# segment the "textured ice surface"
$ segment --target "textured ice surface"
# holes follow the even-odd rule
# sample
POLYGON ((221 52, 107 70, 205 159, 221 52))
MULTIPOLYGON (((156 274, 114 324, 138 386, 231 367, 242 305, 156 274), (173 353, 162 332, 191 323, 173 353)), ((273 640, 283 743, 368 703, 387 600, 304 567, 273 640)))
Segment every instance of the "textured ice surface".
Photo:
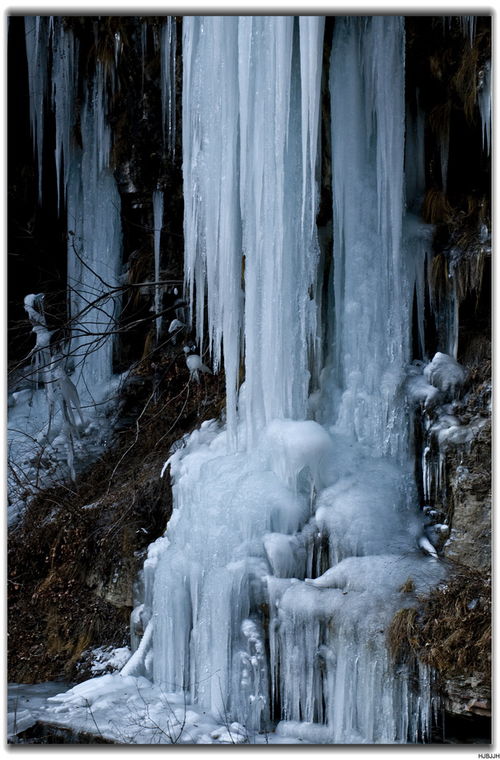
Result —
POLYGON ((427 409, 436 404, 440 398, 439 389, 433 385, 428 383, 421 371, 418 371, 409 375, 406 386, 409 397, 414 401, 422 403, 425 409, 427 409))
MULTIPOLYGON (((419 514, 410 453, 407 396, 432 402, 431 382, 417 370, 407 383, 413 293, 416 288, 420 340, 422 344, 425 285, 420 273, 428 251, 429 231, 409 217, 404 225, 404 21, 397 16, 337 17, 334 31, 329 84, 332 108, 332 138, 334 245, 330 282, 324 292, 316 227, 319 117, 320 113, 324 18, 199 16, 183 19, 183 139, 185 266, 187 288, 201 354, 186 356, 198 373, 207 331, 214 372, 225 366, 227 397, 227 425, 209 422, 179 443, 162 469, 173 481, 174 509, 164 537, 151 546, 143 570, 144 596, 132 614, 135 651, 119 676, 106 676, 81 685, 53 703, 58 720, 95 722, 125 742, 221 743, 264 740, 258 730, 279 726, 265 741, 285 743, 403 743, 428 737, 432 707, 431 674, 427 668, 394 667, 386 645, 386 630, 396 610, 416 602, 400 590, 410 577, 418 591, 424 591, 443 576, 440 561, 424 552, 429 541, 419 514), (243 362, 245 383, 238 388, 243 362)), ((422 185, 422 123, 416 115, 407 164, 415 160, 415 171, 406 184, 416 204, 422 185)), ((94 156, 104 156, 106 131, 86 120, 84 111, 84 138, 97 140, 94 156)), ((103 206, 112 198, 112 186, 104 185, 101 196, 103 206)))
POLYGON ((92 675, 96 676, 100 674, 117 670, 121 670, 130 658, 131 652, 128 646, 115 648, 111 647, 99 647, 88 653, 91 661, 90 667, 92 675))
POLYGON ((184 20, 183 142, 184 160, 186 275, 200 342, 204 333, 204 294, 208 295, 208 326, 215 372, 223 359, 226 376, 228 432, 235 444, 238 376, 243 334, 246 377, 245 435, 254 443, 261 428, 276 417, 305 418, 309 379, 308 354, 316 329, 315 279, 319 252, 314 221, 317 202, 316 176, 323 17, 300 19, 298 34, 293 17, 253 17, 192 17, 184 20))
POLYGON ((385 453, 404 455, 406 442, 403 434, 402 407, 396 400, 402 379, 401 369, 408 356, 408 278, 402 253, 404 125, 404 31, 401 17, 339 18, 335 26, 330 69, 330 90, 332 106, 332 132, 334 247, 335 270, 333 282, 336 320, 330 376, 324 387, 324 417, 329 418, 336 414, 338 428, 385 453), (339 389, 341 401, 337 410, 331 384, 339 389))
MULTIPOLYGON (((49 412, 46 389, 40 388, 12 392, 13 404, 9 405, 7 429, 8 485, 9 496, 8 511, 8 524, 14 524, 22 514, 26 506, 26 500, 41 489, 69 476, 67 435, 60 405, 55 406, 49 429, 49 412)), ((90 465, 103 450, 111 433, 112 414, 122 378, 116 375, 110 382, 94 392, 91 402, 85 392, 81 407, 84 424, 79 426, 79 436, 73 440, 73 466, 77 472, 90 465)), ((78 379, 74 374, 68 378, 78 383, 78 379)))
POLYGON ((62 693, 63 685, 51 684, 42 684, 34 686, 14 685, 9 686, 9 729, 14 728, 14 701, 17 696, 18 727, 31 725, 37 720, 49 722, 54 727, 61 727, 97 735, 119 744, 276 744, 301 742, 300 731, 295 735, 289 729, 288 734, 260 733, 250 732, 246 727, 225 715, 213 716, 191 703, 189 694, 182 695, 165 691, 143 677, 135 677, 116 674, 109 674, 89 680, 62 693))
POLYGON ((47 698, 64 692, 71 685, 60 682, 45 682, 47 683, 29 684, 8 683, 7 688, 7 739, 14 743, 18 734, 33 726, 39 720, 43 720, 47 714, 47 698))
POLYGON ((274 420, 265 429, 263 445, 270 453, 271 466, 276 475, 291 489, 296 489, 300 473, 306 469, 314 485, 318 490, 326 485, 328 478, 328 466, 334 453, 331 438, 324 428, 312 420, 301 421, 283 420, 274 420))
POLYGON ((478 101, 481 119, 483 135, 483 142, 489 155, 490 152, 491 136, 491 62, 487 61, 484 68, 481 87, 478 94, 478 101))
POLYGON ((453 357, 441 352, 437 352, 431 362, 425 366, 423 372, 424 376, 429 383, 444 392, 450 392, 453 396, 458 389, 462 386, 466 378, 466 371, 453 357))
MULTIPOLYGON (((143 670, 163 689, 189 693, 191 701, 213 715, 225 713, 250 731, 277 720, 280 739, 356 743, 415 742, 428 731, 432 704, 429 671, 421 668, 416 684, 408 668, 395 669, 387 651, 385 632, 394 612, 412 602, 399 590, 410 577, 421 592, 441 578, 440 562, 424 553, 420 540, 425 536, 410 463, 404 386, 409 355, 408 340, 413 290, 417 287, 421 342, 425 285, 419 274, 428 252, 429 230, 409 220, 403 234, 404 76, 404 28, 400 17, 337 19, 331 63, 332 131, 334 170, 334 278, 325 314, 336 319, 324 371, 319 372, 315 338, 321 332, 316 287, 317 245, 313 228, 321 23, 288 18, 188 18, 184 39, 184 160, 186 204, 187 277, 201 341, 204 332, 202 294, 207 293, 210 343, 216 369, 223 356, 228 390, 228 426, 220 431, 212 423, 186 439, 168 462, 174 485, 174 512, 155 563, 152 610, 146 636, 153 629, 151 655, 143 670), (245 383, 236 394, 240 352, 245 351, 245 383), (269 654, 262 649, 263 624, 268 626, 269 654), (312 411, 317 422, 304 418, 312 411)), ((430 402, 437 391, 416 369, 410 395, 430 402)), ((411 157, 420 155, 422 131, 416 124, 411 157)), ((421 176, 413 178, 413 192, 418 195, 421 176)))

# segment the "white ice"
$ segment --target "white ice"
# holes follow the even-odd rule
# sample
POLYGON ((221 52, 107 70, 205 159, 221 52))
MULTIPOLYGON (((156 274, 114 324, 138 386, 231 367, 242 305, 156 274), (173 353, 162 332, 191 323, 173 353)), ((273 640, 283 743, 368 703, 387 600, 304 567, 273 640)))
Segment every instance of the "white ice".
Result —
MULTIPOLYGON (((396 16, 336 17, 330 66, 334 219, 333 277, 322 295, 323 275, 315 222, 318 198, 319 128, 324 18, 200 16, 183 18, 183 151, 186 292, 196 324, 199 353, 185 356, 192 373, 200 372, 207 333, 214 372, 225 366, 228 416, 225 425, 210 421, 178 443, 161 471, 173 479, 173 512, 163 537, 150 547, 143 571, 143 597, 133 612, 134 652, 120 674, 85 682, 51 704, 58 721, 97 723, 100 730, 126 743, 264 741, 391 744, 428 738, 432 710, 431 671, 419 665, 416 679, 408 666, 395 667, 387 649, 386 631, 396 610, 416 604, 415 597, 400 590, 410 578, 420 593, 437 583, 444 573, 438 558, 424 554, 427 538, 419 511, 411 455, 407 386, 413 294, 416 285, 422 343, 424 284, 419 272, 427 254, 428 232, 404 217, 405 190, 419 194, 419 173, 405 185, 404 19, 396 16)), ((85 137, 95 136, 101 147, 93 155, 103 156, 105 132, 84 119, 85 137)), ((439 368, 423 378, 439 391, 451 374, 448 362, 443 383, 439 368)), ((416 123, 410 155, 421 156, 422 129, 416 123)), ((416 399, 432 395, 419 381, 410 393, 416 399)), ((101 189, 103 207, 114 194, 109 183, 101 189)))
POLYGON ((441 352, 437 352, 429 363, 423 368, 423 374, 428 383, 438 389, 446 393, 449 392, 453 395, 459 390, 466 380, 466 370, 451 356, 441 352))

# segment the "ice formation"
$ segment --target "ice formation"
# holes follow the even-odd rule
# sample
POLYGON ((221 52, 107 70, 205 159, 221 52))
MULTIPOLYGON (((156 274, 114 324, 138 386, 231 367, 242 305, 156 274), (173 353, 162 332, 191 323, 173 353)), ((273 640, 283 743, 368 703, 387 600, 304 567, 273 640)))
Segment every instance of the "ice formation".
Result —
POLYGON ((154 311, 157 316, 155 321, 156 333, 156 341, 159 342, 162 320, 161 313, 162 293, 162 287, 160 281, 160 258, 161 250, 160 246, 163 223, 163 210, 164 204, 163 193, 160 191, 156 191, 153 195, 154 242, 154 311))
POLYGON ((51 30, 50 20, 45 16, 25 16, 25 33, 29 83, 29 96, 31 129, 35 154, 37 158, 38 172, 38 186, 39 200, 42 195, 43 138, 45 104, 48 86, 47 60, 51 30))
MULTIPOLYGON (((69 339, 51 347, 52 335, 45 322, 40 294, 30 294, 24 302, 36 336, 33 371, 30 378, 29 405, 12 404, 9 419, 9 464, 12 471, 9 519, 15 520, 23 507, 16 494, 20 487, 30 492, 64 473, 60 465, 65 461, 71 477, 75 476, 76 460, 87 461, 101 449, 109 424, 102 419, 120 379, 113 374, 113 336, 120 298, 118 276, 121 265, 121 202, 115 179, 110 168, 111 131, 107 121, 108 88, 115 85, 112 67, 106 68, 98 62, 93 75, 83 82, 82 102, 76 103, 78 87, 78 41, 60 16, 24 16, 25 38, 28 65, 31 127, 36 155, 40 202, 44 179, 42 169, 47 158, 43 130, 50 110, 54 121, 56 179, 60 213, 66 213, 68 235, 67 258, 67 324, 69 339), (75 141, 75 126, 79 113, 81 142, 75 141), (47 463, 46 472, 39 466, 42 459, 47 463), (100 426, 95 425, 95 418, 100 416, 100 426)), ((119 55, 121 42, 115 39, 115 54, 119 55)))
MULTIPOLYGON (((163 25, 161 33, 161 89, 162 103, 163 133, 166 138, 167 147, 171 153, 175 153, 176 131, 176 57, 177 37, 176 24, 175 19, 169 16, 163 25)), ((145 48, 145 44, 143 44, 143 51, 145 48)))
POLYGON ((462 29, 464 36, 468 37, 470 45, 472 46, 474 40, 476 27, 476 16, 465 15, 459 17, 462 29))
MULTIPOLYGON (((438 549, 449 527, 418 511, 409 433, 409 401, 432 407, 463 384, 463 372, 456 360, 456 313, 450 314, 447 351, 409 368, 413 301, 416 297, 418 342, 424 356, 425 263, 433 230, 415 217, 425 185, 423 158, 424 124, 418 101, 414 113, 406 112, 404 93, 404 20, 398 16, 336 17, 328 82, 332 116, 333 266, 327 271, 317 229, 324 18, 207 16, 183 18, 183 138, 185 273, 191 320, 195 321, 199 354, 186 346, 186 365, 199 382, 207 335, 213 371, 225 370, 227 395, 226 422, 207 422, 180 442, 161 470, 173 479, 174 510, 163 537, 150 546, 142 574, 143 592, 132 615, 132 656, 120 672, 81 685, 52 701, 60 717, 91 703, 94 720, 106 720, 113 705, 146 706, 149 723, 127 740, 155 741, 154 725, 162 726, 159 741, 238 743, 272 728, 273 742, 402 743, 429 740, 433 705, 432 674, 426 666, 392 661, 385 634, 396 611, 416 603, 401 590, 408 580, 421 593, 442 579, 438 549)), ((120 247, 119 198, 108 165, 110 138, 105 118, 105 71, 98 66, 82 110, 82 151, 68 143, 67 118, 72 106, 64 84, 72 81, 76 47, 57 29, 57 45, 73 52, 54 66, 60 184, 65 188, 70 224, 69 280, 75 329, 73 353, 94 386, 111 371, 109 331, 115 308, 102 287, 113 290, 120 247), (85 352, 92 329, 99 331, 98 351, 85 352)), ((174 147, 175 24, 169 19, 162 32, 162 99, 167 144, 174 147)), ((40 139, 46 81, 42 78, 33 89, 32 121, 35 143, 40 139)), ((449 413, 436 413, 442 441, 467 434, 449 413)), ((158 283, 162 195, 154 194, 155 279, 158 283)), ((39 31, 28 45, 32 71, 41 57, 39 31)), ((490 107, 486 88, 479 107, 486 136, 490 107)), ((423 465, 426 497, 431 491, 427 449, 423 465)), ((168 332, 185 327, 185 314, 178 313, 168 332)), ((472 36, 474 27, 468 16, 463 28, 472 36)), ((444 176, 448 145, 441 144, 444 176)))
POLYGON ((77 371, 76 382, 82 395, 91 400, 101 387, 109 383, 112 373, 112 339, 110 335, 117 313, 117 296, 118 274, 121 263, 121 235, 120 198, 113 175, 109 168, 111 133, 107 120, 107 79, 110 71, 98 62, 93 78, 85 83, 85 95, 81 116, 81 148, 73 138, 76 115, 75 93, 77 86, 78 42, 60 17, 42 16, 25 16, 25 33, 30 85, 30 109, 33 137, 38 158, 38 180, 41 194, 44 135, 44 118, 49 95, 55 123, 55 162, 60 209, 67 203, 69 320, 72 342, 69 351, 77 371))
POLYGON ((483 144, 486 148, 488 154, 490 153, 491 133, 491 62, 487 60, 482 75, 482 85, 478 95, 478 102, 482 126, 483 140, 483 144))
POLYGON ((236 440, 238 374, 244 334, 246 438, 254 444, 259 430, 276 417, 300 418, 305 415, 309 380, 309 349, 313 348, 316 325, 316 305, 313 299, 318 253, 313 206, 316 190, 317 143, 323 18, 312 17, 296 31, 293 17, 255 17, 197 17, 184 19, 183 145, 184 159, 186 277, 191 304, 196 291, 196 323, 200 342, 204 333, 204 292, 208 297, 208 327, 215 372, 223 359, 226 374, 228 431, 234 444, 236 440))
MULTIPOLYGON (((404 218, 404 23, 400 17, 337 18, 330 67, 333 162, 334 272, 325 309, 320 303, 321 260, 315 227, 323 20, 316 17, 198 17, 184 19, 183 132, 187 290, 202 347, 206 326, 215 370, 224 362, 227 386, 227 425, 208 423, 183 441, 166 463, 173 481, 174 511, 163 539, 152 546, 144 570, 145 593, 133 620, 146 633, 123 674, 150 677, 162 691, 184 694, 197 708, 236 722, 252 735, 274 724, 277 739, 329 743, 384 743, 420 741, 429 735, 432 708, 431 673, 425 668, 395 667, 387 650, 385 631, 394 613, 405 603, 400 590, 410 576, 421 591, 442 577, 435 547, 425 533, 412 476, 405 399, 405 368, 410 358, 408 341, 413 291, 419 289, 422 320, 424 278, 416 279, 427 252, 427 231, 404 218), (240 356, 245 360, 245 382, 238 388, 240 356), (329 342, 325 357, 316 347, 326 335, 329 342), (208 327, 204 323, 205 296, 208 301, 208 327), (323 323, 333 315, 335 330, 323 323)), ((423 185, 419 172, 407 183, 406 194, 418 195, 423 185)), ((411 155, 419 155, 422 130, 417 117, 411 155)), ((202 361, 188 352, 187 361, 202 361)))
POLYGON ((110 129, 106 122, 105 70, 98 64, 94 79, 88 90, 82 113, 82 148, 74 147, 67 192, 67 209, 69 234, 68 251, 68 280, 72 342, 71 351, 77 371, 77 377, 81 375, 90 393, 109 382, 112 372, 113 331, 118 313, 118 279, 121 263, 121 201, 113 174, 108 166, 111 143, 110 129))
POLYGON ((462 386, 466 378, 466 374, 465 370, 453 357, 441 352, 437 352, 431 362, 424 367, 423 374, 428 382, 435 387, 444 392, 450 392, 453 396, 456 390, 462 386))

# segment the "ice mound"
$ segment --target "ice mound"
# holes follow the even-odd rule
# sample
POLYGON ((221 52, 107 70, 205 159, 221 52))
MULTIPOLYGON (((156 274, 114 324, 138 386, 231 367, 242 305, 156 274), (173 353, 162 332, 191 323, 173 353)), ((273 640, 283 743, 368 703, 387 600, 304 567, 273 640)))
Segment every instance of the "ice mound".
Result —
POLYGON ((436 573, 434 566, 429 564, 424 557, 387 554, 381 555, 358 557, 348 557, 316 579, 305 579, 305 583, 319 589, 328 588, 336 588, 346 592, 363 592, 368 591, 372 594, 384 598, 399 591, 409 577, 413 578, 415 587, 418 592, 423 592, 435 581, 436 573))
POLYGON ((333 452, 332 440, 324 428, 316 422, 309 420, 303 421, 281 420, 274 420, 267 427, 264 434, 264 444, 269 448, 272 469, 285 484, 292 488, 296 488, 298 475, 306 468, 310 473, 313 483, 318 489, 328 485, 325 481, 325 468, 333 452))
POLYGON ((423 374, 427 382, 445 393, 449 392, 453 395, 464 383, 466 379, 466 370, 451 356, 445 353, 437 352, 431 362, 424 367, 423 374))
POLYGON ((418 403, 422 403, 426 409, 431 407, 438 402, 441 394, 438 388, 428 382, 421 372, 419 373, 413 373, 407 378, 406 387, 410 399, 418 403))
POLYGON ((316 502, 316 522, 320 530, 329 536, 331 560, 336 563, 348 556, 361 556, 367 554, 383 554, 390 550, 399 553, 414 550, 416 537, 420 530, 420 522, 413 507, 412 493, 406 494, 404 488, 405 483, 397 466, 389 461, 374 459, 363 464, 358 473, 340 477, 336 483, 320 493, 316 502))

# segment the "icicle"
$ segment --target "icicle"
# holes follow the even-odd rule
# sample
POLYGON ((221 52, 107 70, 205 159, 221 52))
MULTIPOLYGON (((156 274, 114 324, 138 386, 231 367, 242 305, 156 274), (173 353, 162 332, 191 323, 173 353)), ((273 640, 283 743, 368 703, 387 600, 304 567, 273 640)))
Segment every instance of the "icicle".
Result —
POLYGON ((144 89, 145 71, 147 51, 148 27, 147 22, 143 21, 141 25, 141 88, 144 95, 144 89))
POLYGON ((109 334, 114 325, 117 314, 117 307, 113 290, 117 285, 121 254, 121 235, 120 198, 114 177, 108 167, 111 139, 106 113, 105 75, 103 67, 98 63, 92 86, 88 88, 81 116, 82 149, 73 148, 67 195, 68 228, 70 232, 68 243, 68 280, 72 337, 72 351, 79 373, 91 394, 106 385, 112 375, 112 339, 109 334))
POLYGON ((114 34, 114 59, 115 69, 119 68, 118 67, 119 61, 122 49, 121 33, 117 30, 114 34))
POLYGON ((453 275, 448 298, 448 314, 447 316, 448 328, 447 332, 448 336, 446 347, 446 353, 456 359, 458 355, 459 327, 459 311, 460 299, 457 292, 456 278, 453 275))
POLYGON ((416 301, 418 343, 420 351, 420 357, 424 356, 426 351, 425 340, 425 301, 427 282, 425 275, 428 267, 428 262, 432 257, 432 249, 433 227, 422 222, 418 216, 408 213, 404 221, 404 240, 405 262, 408 274, 408 297, 413 299, 413 293, 416 301))
POLYGON ((443 190, 446 194, 447 188, 448 162, 449 161, 449 117, 442 133, 440 134, 438 139, 440 155, 441 177, 443 190))
POLYGON ((463 33, 465 37, 468 37, 470 45, 472 46, 474 42, 476 26, 476 22, 477 18, 476 16, 464 15, 466 16, 459 16, 460 24, 463 33))
POLYGON ((488 60, 485 65, 478 94, 478 102, 481 119, 483 142, 483 147, 485 147, 488 155, 490 154, 491 130, 491 64, 488 60))
POLYGON ((419 212, 421 203, 425 189, 425 117, 419 103, 419 94, 417 90, 416 97, 416 113, 414 117, 407 107, 406 124, 405 160, 406 200, 408 208, 419 212))
POLYGON ((78 42, 71 31, 67 31, 61 21, 57 20, 53 31, 52 89, 53 105, 55 120, 55 154, 57 183, 59 207, 61 209, 66 194, 70 168, 71 156, 72 132, 74 124, 74 116, 76 80, 78 55, 78 42))
POLYGON ((25 16, 25 36, 28 68, 30 115, 32 137, 38 163, 38 188, 39 202, 42 202, 42 180, 45 108, 48 86, 48 54, 50 47, 51 30, 50 17, 38 16, 25 16))
POLYGON ((175 155, 176 101, 176 48, 177 44, 176 33, 176 25, 174 17, 168 17, 165 25, 163 25, 161 33, 161 92, 162 112, 163 134, 170 152, 175 155))
POLYGON ((443 16, 441 17, 443 28, 443 32, 448 31, 451 29, 453 18, 452 16, 443 16))
POLYGON ((391 417, 402 365, 408 360, 408 293, 404 291, 406 280, 401 258, 404 128, 404 31, 401 18, 380 16, 365 20, 348 19, 337 22, 331 64, 333 165, 335 287, 336 301, 335 371, 343 396, 337 424, 354 432, 358 439, 374 446, 381 452, 396 452, 399 446, 399 427, 391 417), (365 124, 371 124, 372 140, 367 141, 365 124))
POLYGON ((202 347, 204 328, 205 288, 208 293, 209 335, 215 373, 219 368, 223 352, 226 377, 228 427, 234 443, 236 434, 236 398, 239 368, 242 295, 241 291, 242 263, 241 225, 238 188, 238 118, 237 19, 230 17, 192 17, 184 20, 183 143, 184 147, 185 233, 185 266, 187 287, 192 313, 196 290, 196 328, 199 343, 202 347))
MULTIPOLYGON (((309 104, 311 108, 302 125, 300 97, 300 63, 292 18, 256 18, 242 23, 240 38, 241 200, 243 219, 243 248, 245 255, 245 398, 247 429, 250 443, 259 428, 275 417, 304 418, 307 412, 307 398, 309 389, 308 344, 315 332, 316 306, 310 295, 314 293, 318 251, 316 239, 311 239, 312 222, 306 224, 303 231, 296 209, 305 209, 310 220, 310 200, 303 201, 302 143, 301 127, 314 124, 314 97, 309 104)), ((316 75, 315 90, 320 87, 320 69, 311 70, 310 76, 316 75)), ((308 150, 307 165, 316 166, 316 159, 308 150)), ((308 148, 315 150, 314 137, 308 148)))
POLYGON ((301 103, 302 163, 302 204, 303 227, 305 220, 305 203, 309 194, 311 203, 309 223, 314 232, 317 207, 316 163, 318 152, 318 138, 320 105, 321 87, 317 87, 321 79, 324 26, 324 17, 316 16, 299 17, 300 39, 301 95, 301 103))
POLYGON ((106 70, 102 63, 98 61, 96 67, 96 72, 93 84, 93 92, 92 111, 95 121, 95 125, 92 132, 94 144, 95 158, 97 161, 96 171, 99 172, 108 167, 111 144, 111 131, 107 122, 106 70))
MULTIPOLYGON (((162 306, 161 302, 163 289, 160 283, 160 250, 161 233, 163 225, 163 192, 156 190, 153 194, 154 241, 154 277, 155 281, 154 298, 154 311, 156 315, 160 314, 162 306)), ((159 343, 161 329, 162 317, 157 315, 155 320, 156 332, 156 342, 159 343)))

